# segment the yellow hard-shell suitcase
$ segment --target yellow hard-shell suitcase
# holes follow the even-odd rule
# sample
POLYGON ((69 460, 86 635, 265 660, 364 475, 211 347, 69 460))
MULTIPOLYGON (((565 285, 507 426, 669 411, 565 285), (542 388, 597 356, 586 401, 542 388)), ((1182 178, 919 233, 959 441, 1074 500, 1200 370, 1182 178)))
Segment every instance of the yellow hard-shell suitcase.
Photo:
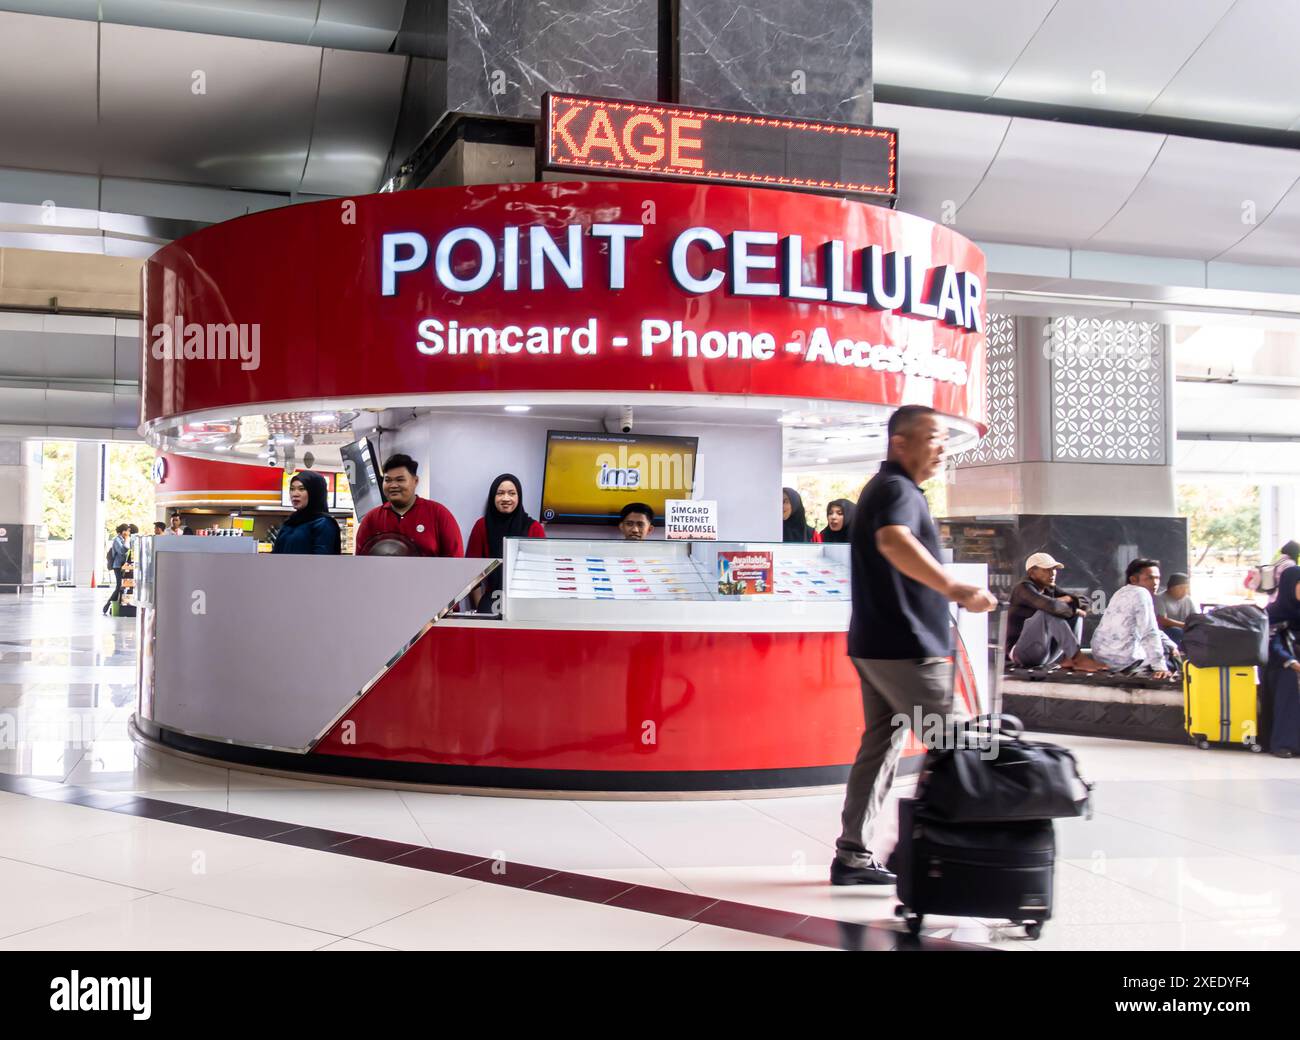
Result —
POLYGON ((1259 742, 1257 701, 1258 689, 1257 674, 1255 667, 1198 668, 1186 662, 1184 670, 1185 710, 1185 727, 1190 738, 1199 748, 1207 748, 1213 744, 1242 746, 1257 752, 1263 749, 1259 742))

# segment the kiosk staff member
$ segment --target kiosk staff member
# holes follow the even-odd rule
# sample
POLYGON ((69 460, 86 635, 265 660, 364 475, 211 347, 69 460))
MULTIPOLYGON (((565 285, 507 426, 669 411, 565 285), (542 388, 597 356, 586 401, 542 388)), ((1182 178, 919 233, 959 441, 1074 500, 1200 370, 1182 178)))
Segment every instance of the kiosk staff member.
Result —
MULTIPOLYGON (((527 513, 522 502, 522 483, 514 474, 506 473, 498 476, 492 483, 488 493, 483 516, 476 521, 469 536, 466 556, 473 558, 503 558, 505 537, 545 538, 545 529, 527 513)), ((482 613, 496 613, 499 609, 499 598, 495 595, 502 589, 502 571, 498 567, 482 585, 471 591, 470 597, 476 611, 482 613)))
POLYGON ((394 454, 383 463, 383 491, 387 501, 367 513, 359 526, 356 541, 359 555, 390 555, 460 557, 464 555, 460 531, 452 513, 442 504, 417 496, 418 464, 407 454, 394 454))

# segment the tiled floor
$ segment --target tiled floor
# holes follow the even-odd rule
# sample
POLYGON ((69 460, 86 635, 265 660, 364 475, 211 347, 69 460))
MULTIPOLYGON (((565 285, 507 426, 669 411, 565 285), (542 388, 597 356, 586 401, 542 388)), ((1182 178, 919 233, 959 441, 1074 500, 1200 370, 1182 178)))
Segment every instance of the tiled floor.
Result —
MULTIPOLYGON (((80 788, 189 806, 566 871, 536 891, 479 877, 424 870, 245 836, 266 830, 254 820, 226 831, 205 829, 27 795, 0 793, 0 948, 551 949, 820 949, 833 944, 836 920, 894 929, 892 895, 832 888, 824 882, 839 819, 840 795, 683 802, 541 800, 399 792, 288 780, 180 760, 132 743, 127 728, 134 701, 135 622, 100 617, 98 593, 60 591, 32 599, 0 598, 0 773, 40 779, 45 796, 80 788), (703 920, 635 909, 636 898, 603 902, 565 896, 565 885, 605 886, 592 878, 664 890, 656 899, 718 900, 703 920), (777 910, 771 931, 790 935, 783 923, 807 917, 831 936, 820 947, 736 926, 746 906, 777 910)), ((989 921, 927 919, 928 935, 1022 952, 1062 949, 1300 949, 1300 763, 1260 755, 1093 739, 1053 738, 1076 749, 1086 774, 1098 782, 1095 818, 1058 823, 1057 908, 1039 943, 1024 942, 1018 931, 989 921)))

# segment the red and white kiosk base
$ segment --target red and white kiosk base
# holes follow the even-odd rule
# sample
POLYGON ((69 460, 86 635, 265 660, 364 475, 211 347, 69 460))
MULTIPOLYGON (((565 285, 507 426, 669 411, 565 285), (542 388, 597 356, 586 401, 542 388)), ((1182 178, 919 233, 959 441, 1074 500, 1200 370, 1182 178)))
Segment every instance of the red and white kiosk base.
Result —
MULTIPOLYGON (((588 528, 549 526, 546 541, 507 542, 502 617, 467 617, 454 607, 497 560, 276 556, 188 550, 203 539, 174 539, 147 559, 142 584, 139 733, 162 746, 248 766, 364 780, 502 789, 659 793, 804 788, 843 781, 863 727, 856 676, 844 652, 849 603, 796 584, 808 567, 841 583, 847 575, 847 545, 780 545, 781 469, 860 467, 883 453, 883 422, 899 403, 928 403, 947 419, 953 448, 973 442, 985 428, 984 261, 978 249, 950 229, 872 205, 762 189, 586 181, 436 189, 294 206, 217 225, 162 248, 145 266, 143 431, 159 449, 267 466, 267 454, 312 451, 320 468, 338 467, 337 441, 364 433, 421 461, 421 493, 448 504, 467 533, 497 472, 517 472, 536 516, 545 429, 599 430, 610 407, 633 406, 639 429, 700 438, 695 497, 719 501, 719 542, 613 542, 588 528), (678 568, 695 582, 691 594, 636 601, 539 594, 519 577, 562 557, 678 568), (718 548, 772 550, 789 579, 782 596, 722 597, 707 591, 718 548), (333 437, 309 437, 315 418, 333 437)), ((963 617, 957 688, 967 706, 976 709, 984 682, 984 619, 963 617)))

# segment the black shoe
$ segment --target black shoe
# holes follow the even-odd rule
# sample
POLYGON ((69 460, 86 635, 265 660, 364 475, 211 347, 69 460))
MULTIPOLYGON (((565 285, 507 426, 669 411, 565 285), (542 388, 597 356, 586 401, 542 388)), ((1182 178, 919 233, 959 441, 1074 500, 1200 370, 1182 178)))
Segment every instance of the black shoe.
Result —
POLYGON ((831 885, 871 885, 884 886, 896 884, 896 875, 885 868, 872 857, 866 866, 854 866, 846 863, 837 857, 832 863, 830 875, 831 885))
POLYGON ((1271 753, 1276 757, 1284 759, 1289 759, 1293 757, 1293 753, 1290 749, 1282 748, 1271 753))

